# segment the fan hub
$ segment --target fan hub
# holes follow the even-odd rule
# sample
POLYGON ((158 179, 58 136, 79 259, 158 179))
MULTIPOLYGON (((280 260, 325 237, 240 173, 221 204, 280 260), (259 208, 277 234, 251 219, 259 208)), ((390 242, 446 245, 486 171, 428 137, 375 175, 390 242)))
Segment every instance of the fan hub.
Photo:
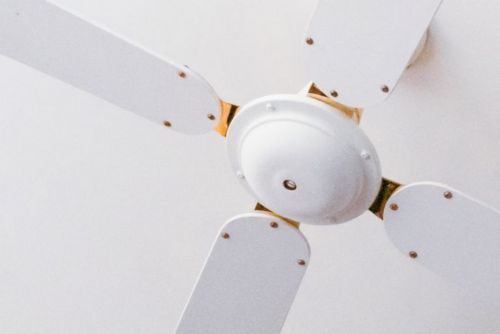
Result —
POLYGON ((355 122, 340 111, 314 99, 295 95, 278 95, 258 99, 243 107, 232 122, 228 134, 228 142, 229 156, 236 173, 246 187, 260 203, 280 215, 301 222, 315 224, 341 223, 354 218, 366 211, 378 193, 381 177, 379 161, 374 147, 355 122))

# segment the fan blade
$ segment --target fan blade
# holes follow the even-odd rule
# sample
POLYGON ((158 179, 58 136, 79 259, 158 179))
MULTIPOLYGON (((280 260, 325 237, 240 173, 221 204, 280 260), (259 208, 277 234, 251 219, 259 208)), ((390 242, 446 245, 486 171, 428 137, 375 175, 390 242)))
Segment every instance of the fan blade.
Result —
POLYGON ((442 0, 378 0, 320 0, 311 21, 304 47, 307 75, 323 90, 328 92, 340 102, 348 106, 361 107, 368 107, 383 101, 394 88, 418 47, 426 31, 442 0))
POLYGON ((307 267, 310 253, 308 244, 305 238, 297 228, 284 221, 269 214, 255 212, 235 217, 225 224, 216 240, 195 288, 185 309, 176 332, 193 334, 200 333, 234 334, 241 333, 279 333, 282 327, 307 267))
POLYGON ((401 187, 389 198, 384 214, 385 227, 389 237, 398 249, 432 271, 452 280, 466 288, 478 297, 486 298, 492 301, 500 299, 500 212, 493 209, 462 193, 447 186, 435 183, 426 182, 413 184, 401 187))
POLYGON ((220 112, 220 101, 210 85, 201 77, 187 67, 175 64, 151 53, 85 21, 45 1, 31 0, 0 0, 0 53, 104 99, 116 105, 154 121, 166 124, 176 130, 187 133, 199 133, 208 131, 214 128, 220 112))

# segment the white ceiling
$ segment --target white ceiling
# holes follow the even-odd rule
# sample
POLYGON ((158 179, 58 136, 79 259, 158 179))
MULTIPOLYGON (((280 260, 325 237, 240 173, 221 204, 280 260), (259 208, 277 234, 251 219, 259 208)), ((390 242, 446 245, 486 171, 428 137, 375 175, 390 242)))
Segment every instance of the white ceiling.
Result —
MULTIPOLYGON (((0 256, 0 333, 172 333, 218 228, 231 216, 250 210, 254 203, 232 176, 222 139, 213 134, 191 137, 172 132, 5 58, 0 58, 0 256)), ((497 15, 500 3, 493 0, 445 1, 431 28, 429 43, 421 59, 407 71, 396 91, 384 105, 366 111, 362 125, 380 152, 385 175, 406 183, 419 180, 441 180, 500 209, 500 152, 500 121, 498 89, 500 85, 500 31, 497 15)), ((283 333, 494 333, 500 328, 498 305, 488 305, 420 267, 394 249, 385 236, 382 223, 368 213, 351 223, 332 227, 302 226, 312 248, 312 261, 284 329, 283 333)), ((178 0, 174 1, 146 0, 58 0, 57 2, 165 56, 189 65, 207 78, 223 98, 239 104, 264 94, 297 92, 308 80, 302 71, 300 51, 308 18, 314 9, 315 1, 178 0)))

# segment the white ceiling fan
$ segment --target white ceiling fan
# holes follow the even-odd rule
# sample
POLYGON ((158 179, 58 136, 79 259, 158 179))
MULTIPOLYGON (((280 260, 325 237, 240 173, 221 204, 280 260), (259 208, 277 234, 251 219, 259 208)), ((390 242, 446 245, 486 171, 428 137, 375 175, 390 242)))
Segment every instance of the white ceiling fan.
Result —
POLYGON ((316 85, 308 85, 302 95, 284 95, 261 98, 241 108, 220 101, 209 85, 189 68, 163 60, 85 22, 43 1, 9 1, 1 1, 0 52, 19 61, 178 131, 189 133, 208 131, 217 125, 219 133, 227 135, 230 158, 237 175, 261 204, 275 214, 263 210, 234 218, 225 225, 218 238, 179 326, 179 332, 276 332, 280 329, 308 263, 309 253, 307 243, 297 228, 297 222, 319 224, 339 223, 354 218, 369 208, 384 219, 389 235, 398 248, 425 266, 467 285, 494 286, 499 274, 496 261, 499 213, 446 186, 426 183, 404 186, 382 179, 376 151, 355 123, 361 118, 361 108, 382 102, 390 93, 419 46, 439 1, 425 1, 417 5, 406 1, 387 1, 383 3, 320 1, 304 43, 307 69, 316 85), (457 249, 449 247, 464 242, 483 243, 480 247, 457 249), (481 229, 471 228, 471 220, 481 224, 481 229))

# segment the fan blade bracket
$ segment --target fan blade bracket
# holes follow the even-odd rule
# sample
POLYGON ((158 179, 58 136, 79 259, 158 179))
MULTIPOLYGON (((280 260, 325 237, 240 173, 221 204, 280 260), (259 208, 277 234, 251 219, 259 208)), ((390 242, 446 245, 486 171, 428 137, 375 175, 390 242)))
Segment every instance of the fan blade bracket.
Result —
POLYGON ((384 223, 387 234, 397 248, 412 260, 441 276, 461 286, 476 296, 488 301, 497 302, 500 298, 500 212, 460 192, 445 185, 429 182, 424 182, 401 186, 390 198, 384 214, 384 223))
POLYGON ((384 209, 387 203, 387 202, 394 192, 402 186, 401 184, 386 178, 382 178, 381 186, 378 194, 372 205, 370 206, 369 210, 379 218, 383 220, 384 214, 384 209))
POLYGON ((311 82, 298 94, 315 99, 328 105, 340 111, 345 114, 345 116, 355 121, 358 125, 360 124, 363 112, 363 109, 359 108, 355 108, 347 106, 335 100, 330 97, 325 93, 315 84, 315 83, 311 82))
POLYGON ((278 218, 297 228, 301 227, 300 226, 300 223, 297 221, 289 219, 278 214, 269 209, 262 204, 261 203, 257 203, 255 206, 254 210, 257 211, 263 212, 267 214, 269 214, 278 218))
POLYGON ((103 99, 119 107, 180 132, 191 134, 208 132, 215 128, 221 109, 219 100, 214 90, 202 77, 185 65, 177 64, 82 19, 46 1, 20 0, 1 0, 0 5, 0 53, 46 74, 103 99))
POLYGON ((443 0, 383 0, 379 1, 361 0, 342 1, 338 0, 320 0, 311 21, 303 45, 306 72, 311 80, 327 91, 335 100, 345 105, 366 108, 383 102, 394 89, 402 74, 408 66, 415 61, 417 56, 421 53, 426 40, 426 33, 431 22, 440 5, 443 0))
POLYGON ((217 237, 176 330, 176 333, 232 333, 279 333, 298 290, 300 283, 309 263, 310 250, 307 240, 296 227, 272 215, 260 212, 255 212, 234 217, 225 224, 217 237))
POLYGON ((232 120, 240 108, 239 106, 232 104, 223 100, 220 100, 221 108, 221 113, 215 131, 221 135, 221 136, 226 137, 230 124, 232 120))

